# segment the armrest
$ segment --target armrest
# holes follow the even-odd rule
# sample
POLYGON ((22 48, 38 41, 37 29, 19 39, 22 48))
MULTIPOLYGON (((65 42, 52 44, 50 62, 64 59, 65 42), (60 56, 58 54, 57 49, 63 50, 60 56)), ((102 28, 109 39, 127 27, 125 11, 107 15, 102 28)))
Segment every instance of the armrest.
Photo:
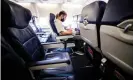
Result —
POLYGON ((56 39, 58 40, 63 39, 67 39, 75 37, 72 35, 68 35, 66 36, 57 36, 56 39))
POLYGON ((55 44, 59 44, 64 42, 60 41, 58 42, 53 42, 43 43, 43 42, 40 44, 44 45, 55 44))
POLYGON ((65 63, 70 64, 70 60, 68 59, 64 59, 60 60, 46 60, 33 62, 28 64, 29 67, 36 66, 47 65, 54 64, 65 63))
POLYGON ((39 61, 28 64, 29 69, 32 70, 36 70, 49 69, 55 68, 62 67, 70 65, 70 60, 65 59, 63 60, 49 60, 39 61))
POLYGON ((38 32, 35 34, 40 35, 46 35, 46 32, 38 32))
MULTIPOLYGON (((57 48, 64 48, 64 43, 62 42, 51 42, 49 43, 42 43, 42 44, 44 48, 44 49, 57 48)), ((75 47, 75 44, 73 43, 67 43, 67 47, 66 45, 67 49, 69 47, 75 47)))

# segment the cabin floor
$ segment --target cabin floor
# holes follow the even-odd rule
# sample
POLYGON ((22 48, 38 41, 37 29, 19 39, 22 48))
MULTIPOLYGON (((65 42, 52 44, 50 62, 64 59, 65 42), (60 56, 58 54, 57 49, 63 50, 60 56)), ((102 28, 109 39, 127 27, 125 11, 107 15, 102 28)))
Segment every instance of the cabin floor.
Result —
POLYGON ((86 56, 82 55, 78 55, 76 56, 71 58, 74 71, 75 75, 75 80, 92 80, 91 77, 92 69, 88 69, 88 67, 86 66, 90 65, 90 63, 88 59, 87 60, 86 56))

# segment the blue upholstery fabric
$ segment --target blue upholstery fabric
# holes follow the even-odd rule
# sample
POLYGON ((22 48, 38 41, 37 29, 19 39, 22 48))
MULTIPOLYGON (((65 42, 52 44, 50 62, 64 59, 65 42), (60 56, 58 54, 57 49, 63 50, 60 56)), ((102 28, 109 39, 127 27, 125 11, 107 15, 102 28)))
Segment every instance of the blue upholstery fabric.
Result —
MULTIPOLYGON (((3 9, 4 10, 2 16, 4 16, 4 21, 3 19, 4 26, 2 26, 2 33, 4 37, 11 46, 15 51, 27 64, 32 63, 39 61, 43 61, 47 60, 51 62, 54 62, 54 64, 58 63, 58 61, 62 61, 67 60, 68 64, 69 65, 64 67, 60 66, 63 68, 63 71, 59 73, 61 74, 62 73, 67 73, 65 74, 72 72, 72 67, 70 63, 70 57, 68 53, 66 51, 65 53, 61 52, 54 52, 49 54, 45 54, 45 52, 42 45, 39 40, 37 36, 29 25, 29 22, 31 18, 31 12, 27 9, 21 6, 10 1, 5 1, 3 9), (55 60, 56 58, 57 62, 55 60), (69 71, 68 69, 69 67, 69 71)), ((52 74, 54 77, 55 73, 57 75, 59 71, 59 69, 56 70, 56 67, 52 74)), ((51 74, 51 71, 46 69, 44 75, 47 74, 51 74)), ((61 63, 65 63, 67 62, 63 62, 61 63)), ((28 65, 27 65, 28 67, 30 66, 28 65)), ((40 65, 39 63, 38 65, 40 65)))
POLYGON ((2 72, 1 70, 2 75, 1 75, 3 80, 32 80, 31 76, 28 70, 28 68, 27 70, 24 64, 24 61, 15 53, 11 46, 7 43, 3 37, 2 35, 1 37, 1 64, 2 64, 1 68, 2 72))
POLYGON ((50 13, 50 18, 49 22, 54 33, 57 33, 55 34, 59 36, 59 34, 55 25, 54 19, 55 21, 55 15, 52 13, 50 13))
MULTIPOLYGON (((4 35, 11 45, 15 50, 26 62, 35 61, 40 61, 46 59, 45 57, 45 53, 43 47, 38 38, 32 29, 29 25, 29 22, 31 18, 31 12, 27 9, 12 2, 8 1, 7 2, 5 8, 5 9, 9 9, 10 10, 4 12, 6 13, 10 13, 9 16, 11 17, 6 17, 5 24, 7 20, 8 22, 8 18, 10 24, 3 27, 1 28, 4 29, 4 35)), ((69 54, 67 53, 60 53, 60 57, 59 55, 57 56, 61 59, 65 58, 61 56, 63 56, 69 54)))
POLYGON ((121 22, 127 19, 133 19, 133 0, 110 0, 105 10, 104 15, 102 19, 102 24, 113 25, 115 26, 121 22))
POLYGON ((32 29, 29 25, 29 22, 31 18, 31 12, 27 9, 15 4, 15 3, 7 1, 9 2, 5 3, 5 8, 10 10, 5 11, 3 12, 7 13, 7 17, 6 15, 5 18, 4 24, 8 24, 5 22, 9 21, 9 24, 4 26, 4 27, 1 28, 4 29, 3 36, 4 34, 6 38, 11 44, 17 53, 27 61, 35 61, 43 59, 43 58, 45 55, 44 50, 43 52, 43 48, 41 44, 36 35, 32 29))
POLYGON ((96 1, 94 2, 90 4, 89 4, 83 8, 81 15, 82 19, 86 20, 90 23, 95 24, 99 24, 103 16, 104 11, 106 6, 106 3, 103 1, 96 1))

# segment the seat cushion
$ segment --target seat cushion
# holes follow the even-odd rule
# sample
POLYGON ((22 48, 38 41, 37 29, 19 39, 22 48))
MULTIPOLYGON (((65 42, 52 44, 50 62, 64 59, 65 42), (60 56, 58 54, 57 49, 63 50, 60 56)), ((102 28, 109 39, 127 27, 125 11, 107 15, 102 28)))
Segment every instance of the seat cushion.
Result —
POLYGON ((56 77, 44 78, 40 80, 74 80, 74 76, 69 76, 67 77, 56 77))
POLYGON ((49 53, 46 53, 45 60, 57 60, 60 59, 58 60, 63 59, 68 59, 69 61, 70 57, 69 54, 66 52, 53 52, 49 53))
POLYGON ((47 53, 48 52, 52 52, 50 51, 57 52, 65 52, 72 53, 72 52, 71 48, 65 48, 67 49, 61 48, 55 48, 51 49, 48 49, 47 53))
POLYGON ((73 70, 72 65, 69 65, 67 66, 55 68, 49 68, 41 71, 40 73, 40 77, 51 77, 49 76, 58 77, 56 76, 61 77, 72 76, 73 74, 73 70))
POLYGON ((70 60, 70 64, 69 64, 66 66, 61 67, 53 68, 46 69, 41 71, 41 75, 42 77, 47 76, 69 76, 73 74, 73 69, 70 58, 69 54, 66 52, 53 52, 51 53, 46 53, 45 60, 62 60, 67 59, 65 60, 70 60))

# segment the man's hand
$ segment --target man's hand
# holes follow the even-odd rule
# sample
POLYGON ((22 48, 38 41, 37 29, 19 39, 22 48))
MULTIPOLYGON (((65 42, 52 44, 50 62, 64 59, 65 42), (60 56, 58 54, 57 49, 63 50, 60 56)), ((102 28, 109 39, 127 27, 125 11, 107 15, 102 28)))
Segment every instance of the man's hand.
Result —
POLYGON ((62 34, 59 34, 64 36, 65 35, 72 35, 72 30, 70 29, 68 30, 63 31, 59 32, 62 34))
POLYGON ((67 31, 72 32, 72 29, 68 29, 67 31))

